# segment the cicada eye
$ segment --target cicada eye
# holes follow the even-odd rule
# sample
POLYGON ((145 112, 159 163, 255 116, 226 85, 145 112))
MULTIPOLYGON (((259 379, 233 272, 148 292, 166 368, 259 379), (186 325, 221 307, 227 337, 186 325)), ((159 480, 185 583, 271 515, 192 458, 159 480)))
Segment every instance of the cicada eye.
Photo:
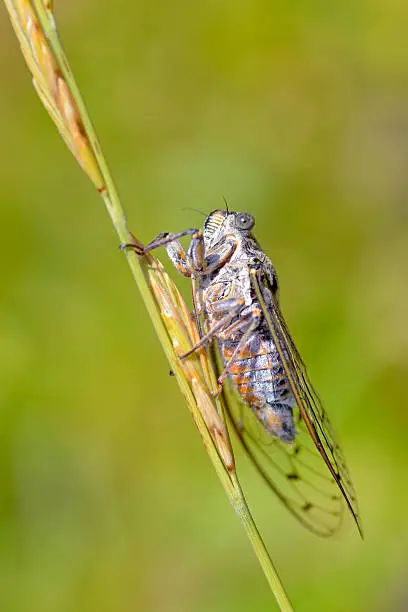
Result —
POLYGON ((253 227, 255 222, 253 216, 248 213, 238 213, 235 219, 235 224, 238 229, 245 230, 249 230, 253 227))

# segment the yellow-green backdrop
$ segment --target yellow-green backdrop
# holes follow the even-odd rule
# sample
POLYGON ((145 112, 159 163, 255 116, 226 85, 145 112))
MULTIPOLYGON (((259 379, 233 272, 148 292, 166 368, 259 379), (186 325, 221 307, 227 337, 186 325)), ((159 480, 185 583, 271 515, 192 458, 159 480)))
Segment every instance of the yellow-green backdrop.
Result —
MULTIPOLYGON (((408 606, 408 441, 408 322, 407 318, 408 216, 408 60, 406 28, 408 5, 398 0, 268 2, 264 0, 173 2, 163 0, 55 2, 61 36, 120 190, 132 230, 145 242, 162 230, 175 231, 200 224, 203 218, 188 206, 208 211, 223 206, 224 195, 232 208, 250 210, 256 217, 258 238, 280 272, 282 307, 314 380, 339 431, 359 497, 366 538, 362 543, 348 516, 340 533, 330 540, 316 539, 286 514, 240 454, 241 476, 259 524, 297 610, 364 611, 401 610, 408 606)), ((0 7, 0 609, 6 612, 261 611, 275 607, 266 581, 217 480, 160 349, 101 201, 66 149, 36 96, 4 9, 0 7)), ((188 282, 180 277, 178 283, 188 291, 188 282)))

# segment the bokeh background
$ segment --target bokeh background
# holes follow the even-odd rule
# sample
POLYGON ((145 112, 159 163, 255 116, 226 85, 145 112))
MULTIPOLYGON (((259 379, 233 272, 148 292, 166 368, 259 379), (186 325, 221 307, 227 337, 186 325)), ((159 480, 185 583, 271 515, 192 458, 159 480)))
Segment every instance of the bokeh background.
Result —
MULTIPOLYGON (((201 224, 203 218, 188 206, 208 211, 223 206, 224 195, 232 208, 250 210, 256 217, 258 238, 280 273, 282 305, 293 333, 340 434, 359 497, 366 538, 362 544, 350 519, 331 541, 315 538, 288 516, 240 454, 241 477, 259 525, 297 611, 367 611, 408 609, 408 443, 407 383, 408 379, 407 271, 408 257, 408 54, 406 40, 408 4, 397 0, 267 2, 263 0, 206 0, 199 2, 73 0, 55 3, 60 32, 121 193, 131 228, 143 242, 164 230, 174 231, 201 224)), ((6 612, 128 612, 136 610, 164 612, 273 610, 273 599, 248 542, 221 489, 157 341, 101 201, 64 146, 36 96, 3 5, 0 9, 0 186, 0 608, 6 612)), ((177 278, 188 296, 188 281, 177 278)))

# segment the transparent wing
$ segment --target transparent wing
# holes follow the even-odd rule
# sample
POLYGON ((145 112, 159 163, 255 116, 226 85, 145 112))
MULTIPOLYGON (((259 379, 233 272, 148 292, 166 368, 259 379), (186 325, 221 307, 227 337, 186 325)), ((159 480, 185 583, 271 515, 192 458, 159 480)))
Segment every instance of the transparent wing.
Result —
POLYGON ((341 495, 335 481, 328 471, 308 432, 298 410, 295 416, 297 434, 295 442, 288 444, 269 434, 255 416, 252 410, 241 401, 233 389, 229 389, 226 396, 228 414, 236 433, 257 470, 290 513, 296 517, 300 523, 317 535, 328 537, 338 529, 342 515, 341 495))
MULTIPOLYGON (((275 295, 272 307, 267 307, 263 297, 264 286, 269 284, 258 273, 254 273, 254 286, 266 320, 277 348, 296 403, 294 414, 297 434, 294 443, 288 444, 270 435, 262 426, 249 407, 232 394, 227 397, 228 413, 237 434, 260 474, 290 512, 308 529, 321 536, 330 536, 339 526, 342 513, 342 498, 344 498, 361 534, 362 530, 356 498, 344 457, 321 401, 310 382, 303 362, 291 338, 275 295)), ((268 285, 268 295, 273 295, 272 288, 268 285)))

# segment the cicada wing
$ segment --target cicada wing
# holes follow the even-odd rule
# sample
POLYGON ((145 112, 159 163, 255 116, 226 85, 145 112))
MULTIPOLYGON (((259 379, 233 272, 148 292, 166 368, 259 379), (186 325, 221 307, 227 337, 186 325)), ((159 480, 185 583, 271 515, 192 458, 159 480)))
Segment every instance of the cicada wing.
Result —
POLYGON ((344 456, 326 412, 320 399, 310 381, 304 364, 291 337, 279 306, 277 293, 272 291, 272 287, 265 278, 261 278, 259 274, 254 274, 253 278, 256 292, 266 321, 268 325, 281 359, 292 392, 296 402, 299 425, 298 430, 304 429, 309 435, 315 450, 324 461, 334 481, 345 500, 362 536, 362 529, 356 497, 344 456), (264 297, 265 288, 272 299, 272 303, 269 308, 264 297))
POLYGON ((342 515, 341 495, 335 481, 328 471, 307 430, 299 411, 295 407, 296 439, 292 444, 285 443, 267 432, 250 408, 241 401, 234 389, 230 385, 224 396, 229 418, 238 437, 257 470, 270 488, 277 496, 287 509, 304 526, 317 535, 327 537, 332 535, 339 527, 342 515))

